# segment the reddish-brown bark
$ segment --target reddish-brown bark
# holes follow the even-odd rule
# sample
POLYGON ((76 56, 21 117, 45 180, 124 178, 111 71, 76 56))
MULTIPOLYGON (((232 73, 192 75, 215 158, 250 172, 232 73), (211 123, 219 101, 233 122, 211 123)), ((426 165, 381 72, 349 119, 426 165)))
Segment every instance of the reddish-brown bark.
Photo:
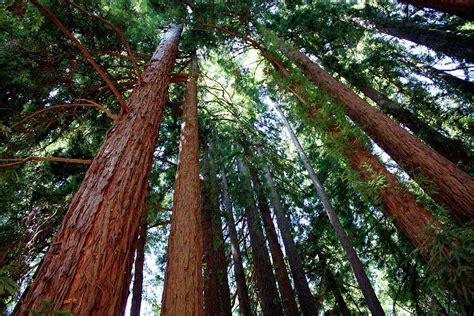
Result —
POLYGON ((202 252, 201 225, 200 193, 199 162, 198 118, 197 109, 197 95, 198 63, 197 58, 194 54, 192 58, 191 75, 187 87, 181 126, 181 144, 178 167, 175 180, 171 231, 168 244, 168 254, 162 308, 162 315, 202 315, 202 252))
POLYGON ((144 75, 144 86, 138 88, 133 92, 128 101, 129 112, 120 116, 114 124, 96 155, 78 191, 75 195, 60 227, 51 244, 47 253, 23 299, 19 303, 16 314, 26 315, 28 310, 38 308, 43 300, 51 303, 54 310, 68 310, 77 315, 119 315, 124 312, 131 276, 131 269, 137 236, 148 183, 147 182, 168 89, 169 75, 177 55, 181 26, 172 25, 165 35, 154 54, 144 75))
POLYGON ((402 0, 401 2, 409 3, 417 6, 426 7, 434 9, 451 14, 456 15, 465 19, 472 20, 474 19, 474 0, 402 0))
MULTIPOLYGON (((352 163, 352 167, 358 171, 362 178, 368 181, 374 177, 382 175, 387 185, 379 190, 379 192, 385 212, 393 219, 395 224, 413 244, 416 248, 421 248, 431 239, 430 228, 437 225, 431 213, 424 207, 417 203, 415 196, 401 187, 396 176, 387 170, 382 163, 357 140, 353 139, 346 139, 347 146, 345 153, 352 163)), ((308 106, 308 102, 301 92, 301 86, 297 83, 292 83, 288 88, 302 103, 308 106)), ((289 74, 286 68, 280 63, 273 63, 281 76, 285 79, 289 79, 289 74)), ((320 108, 320 104, 308 108, 308 115, 311 117, 316 115, 320 108)), ((340 130, 333 125, 327 131, 340 137, 340 130)), ((427 260, 429 259, 429 254, 425 252, 421 252, 422 256, 427 260)))
POLYGON ((474 219, 474 181, 470 176, 444 157, 415 137, 386 115, 368 103, 313 62, 304 54, 293 48, 281 47, 281 51, 300 68, 303 73, 320 89, 332 97, 335 101, 344 106, 348 116, 363 130, 409 174, 416 179, 420 176, 426 179, 418 182, 425 192, 431 195, 435 201, 446 207, 452 216, 458 223, 463 224, 474 219), (432 192, 432 185, 436 191, 432 192))
POLYGON ((223 167, 221 167, 220 174, 221 174, 222 192, 223 203, 226 211, 225 217, 229 234, 229 238, 231 242, 231 254, 233 262, 234 277, 235 279, 239 304, 239 314, 242 316, 251 316, 252 312, 245 275, 245 270, 244 270, 242 257, 239 245, 239 239, 237 233, 236 226, 232 209, 232 204, 229 193, 227 181, 223 167))
POLYGON ((131 306, 130 311, 130 316, 140 316, 141 305, 142 301, 143 283, 143 273, 145 257, 145 247, 147 235, 147 212, 145 207, 142 217, 142 221, 140 226, 138 238, 136 248, 136 253, 134 265, 134 272, 132 294, 131 306))
POLYGON ((237 159, 242 193, 244 201, 245 214, 247 221, 249 233, 252 257, 254 265, 254 269, 257 289, 262 309, 263 316, 274 316, 283 315, 283 311, 279 294, 276 285, 275 277, 273 273, 271 264, 264 238, 260 218, 257 211, 251 188, 250 176, 247 168, 241 158, 237 159))
POLYGON ((259 207, 263 222, 269 246, 279 290, 281 296, 282 304, 285 315, 296 315, 300 314, 297 306, 294 292, 292 288, 281 247, 278 241, 278 237, 271 217, 270 209, 265 197, 262 185, 259 179, 257 171, 253 165, 249 164, 249 169, 253 185, 257 198, 258 207, 259 207))
MULTIPOLYGON (((366 159, 370 170, 383 170, 383 174, 387 177, 388 188, 379 191, 383 201, 389 199, 390 203, 384 203, 384 210, 393 218, 399 219, 395 223, 414 244, 415 247, 420 247, 429 239, 429 235, 424 237, 418 233, 414 236, 410 235, 414 232, 423 232, 433 225, 428 219, 432 218, 432 214, 427 209, 416 203, 416 198, 411 194, 403 189, 398 182, 397 178, 386 169, 378 160, 378 159, 367 150, 358 144, 357 148, 364 151, 364 156, 371 159, 366 159), (406 229, 411 225, 415 226, 410 229, 406 229), (385 196, 388 192, 390 192, 390 196, 385 196), (412 221, 411 216, 415 216, 412 221), (400 222, 402 226, 398 226, 400 222)), ((273 65, 283 79, 289 80, 291 76, 289 72, 283 64, 274 56, 257 42, 250 38, 244 35, 210 23, 202 23, 202 25, 215 28, 232 36, 236 36, 241 38, 257 49, 261 51, 262 55, 273 65)), ((302 86, 300 82, 293 81, 286 87, 299 101, 308 106, 308 102, 301 90, 302 86)), ((317 105, 308 109, 310 115, 314 115, 321 106, 317 105)), ((346 151, 349 152, 352 150, 348 144, 352 143, 354 147, 354 141, 347 139, 346 142, 348 146, 346 151)), ((358 160, 353 161, 353 165, 359 165, 358 160)), ((339 130, 333 131, 329 130, 329 132, 338 134, 339 130)), ((356 157, 348 155, 351 160, 356 157)))
POLYGON ((204 314, 210 316, 231 315, 231 308, 230 293, 227 275, 227 262, 226 260, 221 218, 219 207, 219 200, 215 167, 211 156, 210 147, 205 140, 203 143, 203 159, 204 179, 202 191, 202 213, 201 218, 203 245, 204 297, 204 314))

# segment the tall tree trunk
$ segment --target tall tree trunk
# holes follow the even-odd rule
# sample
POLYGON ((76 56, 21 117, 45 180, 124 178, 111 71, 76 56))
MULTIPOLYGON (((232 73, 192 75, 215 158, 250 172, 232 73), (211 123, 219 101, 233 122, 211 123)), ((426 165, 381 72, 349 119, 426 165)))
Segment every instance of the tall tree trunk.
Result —
MULTIPOLYGON (((421 248, 425 243, 431 239, 432 235, 426 233, 430 227, 440 225, 433 225, 433 216, 426 208, 418 204, 414 195, 404 189, 399 183, 397 177, 387 170, 377 157, 372 154, 356 139, 346 139, 347 146, 345 149, 345 154, 352 163, 352 167, 358 171, 363 179, 369 181, 374 177, 382 176, 386 181, 387 185, 383 188, 378 189, 384 207, 384 211, 392 218, 395 224, 415 246, 421 248)), ((321 108, 317 106, 310 107, 309 103, 302 92, 303 85, 299 82, 292 79, 290 74, 286 67, 276 57, 254 40, 244 35, 210 23, 203 23, 204 26, 213 27, 232 36, 238 36, 251 45, 256 49, 260 50, 262 54, 274 67, 282 78, 290 83, 283 87, 288 89, 297 99, 307 107, 310 112, 318 111, 321 108)), ((340 130, 331 127, 328 132, 340 137, 340 130)), ((426 261, 429 259, 429 254, 425 252, 421 252, 426 261)), ((333 120, 331 126, 337 126, 333 120)))
POLYGON ((21 313, 31 309, 37 309, 43 301, 51 302, 54 310, 68 310, 78 315, 119 315, 124 312, 131 276, 132 260, 148 183, 147 182, 160 124, 167 95, 170 73, 176 58, 182 26, 171 25, 155 52, 143 77, 144 85, 139 87, 133 92, 128 101, 129 112, 121 115, 109 132, 106 139, 97 153, 78 191, 71 202, 70 207, 32 283, 19 303, 21 313))
POLYGON ((440 133, 423 121, 410 111, 401 107, 400 105, 392 101, 367 84, 359 84, 355 83, 354 85, 364 93, 368 97, 374 101, 380 108, 384 112, 393 116, 398 121, 403 124, 413 132, 419 138, 426 142, 431 147, 455 164, 461 162, 468 165, 474 161, 469 155, 461 141, 449 138, 440 133))
POLYGON ((416 6, 425 7, 431 8, 439 11, 455 15, 468 20, 474 20, 474 2, 471 0, 401 0, 401 2, 409 3, 416 6))
POLYGON ((265 180, 270 192, 271 201, 277 222, 282 238, 289 264, 301 308, 302 314, 306 316, 311 316, 317 314, 317 310, 313 296, 311 293, 300 256, 297 250, 291 231, 290 224, 285 215, 279 194, 274 183, 273 179, 267 166, 263 167, 265 180))
MULTIPOLYGON (((356 139, 346 139, 347 145, 345 153, 352 163, 352 167, 357 170, 364 180, 369 181, 375 177, 382 176, 386 182, 386 186, 378 190, 383 204, 384 210, 392 219, 395 224, 405 235, 412 243, 416 247, 421 249, 432 237, 430 230, 431 227, 440 227, 434 221, 432 214, 424 207, 418 204, 414 195, 401 187, 396 176, 389 172, 376 156, 372 154, 356 139)), ((282 78, 288 80, 290 76, 286 68, 271 55, 264 51, 265 57, 272 62, 282 78)), ((305 105, 310 106, 301 92, 301 85, 297 82, 290 84, 287 88, 301 102, 305 105)), ((340 138, 340 130, 336 128, 329 128, 328 132, 340 138)), ((430 257, 429 253, 423 251, 420 253, 427 262, 430 257)), ((308 111, 313 112, 321 109, 317 106, 308 108, 308 111)), ((335 126, 335 122, 331 120, 330 125, 335 126)))
POLYGON ((256 279, 256 284, 261 304, 262 310, 264 316, 274 316, 283 315, 283 312, 280 299, 276 285, 275 277, 273 273, 271 264, 264 238, 260 219, 257 212, 251 188, 250 176, 248 170, 241 159, 237 157, 239 175, 243 198, 245 202, 245 215, 247 220, 249 233, 252 257, 256 279))
POLYGON ((409 174, 415 179, 421 176, 431 181, 428 185, 425 181, 419 181, 420 186, 430 193, 434 200, 447 208, 458 223, 463 224, 474 219, 474 195, 470 193, 474 191, 474 180, 466 173, 457 167, 451 162, 409 133, 380 111, 370 105, 351 90, 335 79, 320 67, 311 61, 307 56, 295 49, 283 46, 279 49, 292 61, 296 64, 309 79, 323 91, 327 93, 336 101, 345 107, 347 115, 362 129, 409 174), (436 188, 436 192, 431 193, 432 186, 436 188))
POLYGON ((222 228, 221 216, 219 208, 219 200, 216 175, 216 172, 207 140, 203 140, 203 159, 204 179, 202 193, 202 218, 201 223, 202 227, 203 249, 204 290, 204 314, 210 316, 227 315, 231 315, 231 308, 230 293, 227 275, 227 266, 222 228))
POLYGON ((171 229, 168 245, 168 254, 162 308, 162 315, 202 315, 203 308, 202 295, 202 248, 201 225, 200 193, 199 162, 198 118, 197 109, 197 84, 199 72, 197 57, 194 53, 191 58, 191 75, 187 84, 181 127, 181 145, 174 189, 173 206, 171 229))
POLYGON ((352 314, 348 308, 340 289, 336 278, 330 269, 328 265, 326 256, 320 251, 318 251, 318 256, 326 277, 329 284, 329 289, 332 291, 339 309, 340 314, 344 316, 348 316, 352 314))
POLYGON ((232 204, 230 196, 224 168, 221 166, 220 170, 222 186, 222 196, 226 214, 225 217, 229 233, 231 244, 231 254, 233 262, 234 276, 235 278, 239 303, 239 314, 242 316, 251 316, 252 314, 251 306, 249 297, 247 284, 245 278, 245 273, 243 265, 242 256, 240 250, 238 237, 234 218, 232 208, 232 204))
POLYGON ((468 62, 474 62, 474 47, 470 38, 441 30, 424 27, 412 22, 404 20, 399 20, 385 16, 374 15, 369 17, 378 30, 389 35, 408 40, 418 44, 423 45, 436 51, 461 60, 465 60, 468 62))
POLYGON ((269 206, 267 202, 263 188, 259 179, 257 171, 253 165, 249 164, 248 166, 252 180, 253 185, 256 195, 258 204, 261 214, 271 254, 276 277, 282 301, 282 304, 285 315, 296 315, 300 314, 298 310, 294 293, 292 288, 284 258, 280 245, 278 241, 278 237, 272 220, 269 206))
POLYGON ((283 122, 286 127, 292 141, 305 167, 322 202, 330 222, 334 229, 338 239, 347 257, 358 283, 369 309, 373 315, 384 315, 384 312, 367 276, 355 250, 353 247, 352 243, 345 232, 342 225, 339 220, 336 213, 333 208, 322 185, 316 175, 304 151, 284 114, 276 103, 274 107, 280 115, 283 122))
POLYGON ((145 255, 145 247, 147 235, 147 213, 145 208, 142 216, 142 220, 139 231, 136 249, 136 256, 134 264, 134 278, 132 292, 132 299, 131 303, 130 316, 140 316, 141 305, 142 301, 143 283, 143 274, 145 255))

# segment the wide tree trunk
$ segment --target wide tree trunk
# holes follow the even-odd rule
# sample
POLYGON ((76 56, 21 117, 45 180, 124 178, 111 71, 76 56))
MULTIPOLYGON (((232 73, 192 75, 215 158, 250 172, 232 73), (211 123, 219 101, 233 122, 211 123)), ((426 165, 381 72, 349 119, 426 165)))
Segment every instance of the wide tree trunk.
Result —
POLYGON ((340 242, 352 269, 369 309, 373 315, 384 315, 384 312, 368 278, 365 272, 362 264, 352 244, 329 201, 329 199, 324 189, 312 167, 302 147, 297 138, 284 114, 277 104, 274 104, 274 107, 280 115, 283 122, 286 127, 292 141, 313 183, 313 185, 319 196, 327 214, 330 222, 333 227, 337 237, 340 242))
POLYGON ((71 202, 70 207, 46 255, 24 297, 19 303, 20 309, 17 314, 38 308, 43 300, 51 303, 54 310, 68 310, 77 315, 119 315, 124 312, 131 276, 131 270, 135 245, 148 184, 148 179, 160 124, 167 95, 170 73, 176 58, 182 26, 171 25, 156 50, 143 76, 144 85, 137 88, 130 97, 127 103, 130 111, 119 116, 96 155, 78 191, 71 202))
POLYGON ((143 285, 143 273, 145 257, 145 247, 147 235, 147 213, 148 212, 144 211, 139 231, 136 249, 136 255, 134 265, 134 272, 132 292, 132 296, 130 312, 130 316, 140 316, 141 305, 142 301, 143 285))
MULTIPOLYGON (((375 156, 356 139, 346 139, 347 146, 343 152, 352 163, 352 167, 357 170, 364 180, 369 181, 376 177, 382 176, 386 183, 385 187, 379 189, 379 193, 383 204, 383 209, 392 219, 395 224, 413 244, 416 248, 422 248, 432 237, 430 230, 431 227, 440 227, 434 221, 432 214, 424 207, 417 203, 416 197, 401 186, 396 176, 389 172, 376 156, 375 156)), ((310 106, 302 91, 302 85, 297 82, 292 82, 286 88, 302 103, 308 107, 308 112, 309 116, 316 115, 315 113, 320 110, 319 106, 310 106)), ((260 47, 256 47, 262 50, 263 55, 270 61, 284 80, 291 80, 291 77, 287 69, 272 55, 260 47)), ((328 133, 332 134, 340 138, 342 134, 340 130, 332 127, 328 129, 328 133)), ((430 257, 427 252, 420 253, 428 261, 430 257)), ((332 119, 329 126, 336 126, 336 122, 332 119)))
POLYGON ((237 158, 239 175, 240 175, 240 183, 242 191, 242 197, 245 202, 245 214, 247 221, 253 262, 257 289, 261 304, 263 315, 268 316, 283 315, 283 312, 280 299, 276 285, 276 282, 268 252, 264 239, 260 217, 258 215, 253 195, 251 189, 250 175, 247 168, 244 164, 241 158, 237 158))
POLYGON ((207 140, 203 140, 203 160, 204 178, 202 192, 202 210, 201 217, 203 248, 204 291, 204 314, 210 316, 227 315, 231 315, 231 304, 227 273, 227 265, 223 235, 216 175, 216 172, 207 140))
POLYGON ((258 206, 262 217, 266 235, 269 245, 276 277, 282 301, 282 304, 285 315, 296 315, 300 314, 297 306, 295 297, 289 277, 283 254, 273 222, 269 206, 266 199, 264 191, 258 176, 258 172, 252 164, 248 164, 248 166, 252 180, 253 186, 256 194, 258 206))
POLYGON ((202 251, 200 193, 199 162, 198 118, 197 109, 197 84, 199 71, 197 57, 193 53, 191 61, 191 74, 187 86, 182 117, 179 159, 174 187, 173 208, 172 214, 171 229, 168 245, 168 253, 162 307, 162 315, 202 315, 203 310, 202 291, 202 251))
MULTIPOLYGON (((308 284, 301 259, 296 247, 291 231, 290 224, 285 215, 279 194, 269 170, 267 166, 263 166, 264 175, 266 182, 266 184, 270 190, 271 203, 274 209, 275 215, 287 256, 295 287, 298 297, 301 309, 303 315, 308 316, 317 314, 317 310, 314 299, 308 284)), ((258 156, 262 156, 260 152, 258 156)))
POLYGON ((409 174, 415 179, 419 179, 420 176, 429 181, 419 181, 420 186, 438 202, 448 209, 453 217, 458 223, 463 224, 474 219, 474 180, 466 173, 454 165, 454 164, 405 130, 383 113, 370 105, 351 90, 338 81, 316 64, 309 59, 306 55, 295 49, 283 46, 279 49, 302 70, 301 71, 319 88, 330 95, 333 99, 345 107, 346 114, 362 129, 409 174), (434 186, 435 192, 431 191, 434 186))
POLYGON ((409 3, 416 6, 425 7, 431 8, 439 11, 455 15, 468 20, 474 20, 474 2, 471 0, 402 0, 401 2, 409 3))
POLYGON ((396 120, 404 125, 408 128, 419 138, 427 143, 432 148, 455 164, 461 163, 468 165, 474 161, 469 155, 461 141, 452 139, 445 136, 430 126, 410 111, 401 107, 399 104, 389 99, 367 84, 355 84, 355 86, 378 105, 382 111, 393 116, 396 120))
POLYGON ((436 51, 458 59, 467 61, 468 62, 474 62, 474 47, 470 38, 441 30, 428 28, 406 20, 399 20, 385 16, 374 15, 369 17, 379 31, 389 35, 408 40, 418 44, 423 45, 436 51))
POLYGON ((252 314, 251 306, 248 291, 242 257, 239 245, 239 241, 232 209, 232 204, 229 192, 227 180, 225 175, 225 171, 222 166, 220 170, 222 187, 222 196, 226 214, 225 217, 231 243, 231 254, 233 262, 234 275, 236 283, 238 300, 239 300, 239 314, 242 316, 251 316, 252 314))

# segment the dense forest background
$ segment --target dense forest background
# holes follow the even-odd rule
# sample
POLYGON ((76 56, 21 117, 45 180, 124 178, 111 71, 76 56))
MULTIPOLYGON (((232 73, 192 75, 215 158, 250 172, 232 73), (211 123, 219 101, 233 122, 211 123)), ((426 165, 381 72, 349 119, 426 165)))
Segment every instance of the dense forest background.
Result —
POLYGON ((474 114, 474 5, 467 1, 367 1, 257 1, 63 0, 0 0, 0 313, 23 315, 115 315, 119 314, 208 315, 279 315, 422 314, 465 315, 474 312, 474 162, 474 114))

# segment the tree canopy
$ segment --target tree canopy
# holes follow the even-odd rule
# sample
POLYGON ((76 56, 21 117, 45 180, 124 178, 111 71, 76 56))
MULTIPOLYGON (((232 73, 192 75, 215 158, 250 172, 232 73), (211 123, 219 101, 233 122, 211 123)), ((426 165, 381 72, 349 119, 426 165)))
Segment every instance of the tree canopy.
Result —
MULTIPOLYGON (((95 215, 83 219, 98 231, 116 221, 125 223, 117 229, 84 237, 86 247, 90 240, 115 240, 127 250, 124 288, 128 291, 131 279, 136 282, 140 238, 144 245, 143 284, 138 292, 142 315, 162 313, 164 304, 165 275, 169 275, 168 243, 172 224, 193 217, 198 225, 183 236, 176 227, 176 242, 199 238, 196 248, 199 278, 202 258, 204 297, 204 314, 210 315, 211 304, 229 304, 234 314, 312 314, 375 314, 354 265, 357 260, 385 314, 471 314, 474 302, 474 197, 473 193, 474 159, 474 78, 474 26, 470 8, 450 12, 421 1, 395 2, 268 1, 54 0, 10 0, 0 4, 0 311, 4 313, 67 314, 72 310, 47 299, 26 312, 19 309, 40 269, 53 258, 57 240, 67 228, 75 229, 82 225, 79 219, 71 225, 71 213, 82 191, 101 186, 102 177, 90 180, 92 173, 102 167, 111 180, 104 184, 104 195, 113 190, 109 183, 124 187, 110 198, 140 189, 135 198, 117 202, 120 218, 114 215, 97 224, 95 215), (182 27, 177 55, 167 61, 165 46, 175 28, 182 27), (136 183, 135 173, 149 164, 143 148, 149 148, 150 167, 136 183), (112 171, 122 152, 129 152, 120 171, 112 171), (356 260, 345 250, 341 234, 352 244, 356 260), (165 90, 162 110, 154 108, 161 90, 165 90), (262 282, 275 289, 267 303, 262 282), (197 116, 187 107, 194 94, 197 116), (199 153, 184 151, 190 141, 199 153), (298 150, 291 138, 293 132, 302 147, 298 150), (209 294, 222 302, 208 302, 209 294), (138 227, 142 216, 145 235, 138 227), (314 169, 315 182, 307 165, 314 169), (189 92, 192 81, 196 93, 189 92)), ((105 198, 96 205, 113 215, 114 206, 105 198)), ((83 195, 81 199, 92 205, 94 195, 83 195)), ((128 292, 116 300, 126 304, 128 292)), ((218 315, 228 315, 223 305, 218 315)))

